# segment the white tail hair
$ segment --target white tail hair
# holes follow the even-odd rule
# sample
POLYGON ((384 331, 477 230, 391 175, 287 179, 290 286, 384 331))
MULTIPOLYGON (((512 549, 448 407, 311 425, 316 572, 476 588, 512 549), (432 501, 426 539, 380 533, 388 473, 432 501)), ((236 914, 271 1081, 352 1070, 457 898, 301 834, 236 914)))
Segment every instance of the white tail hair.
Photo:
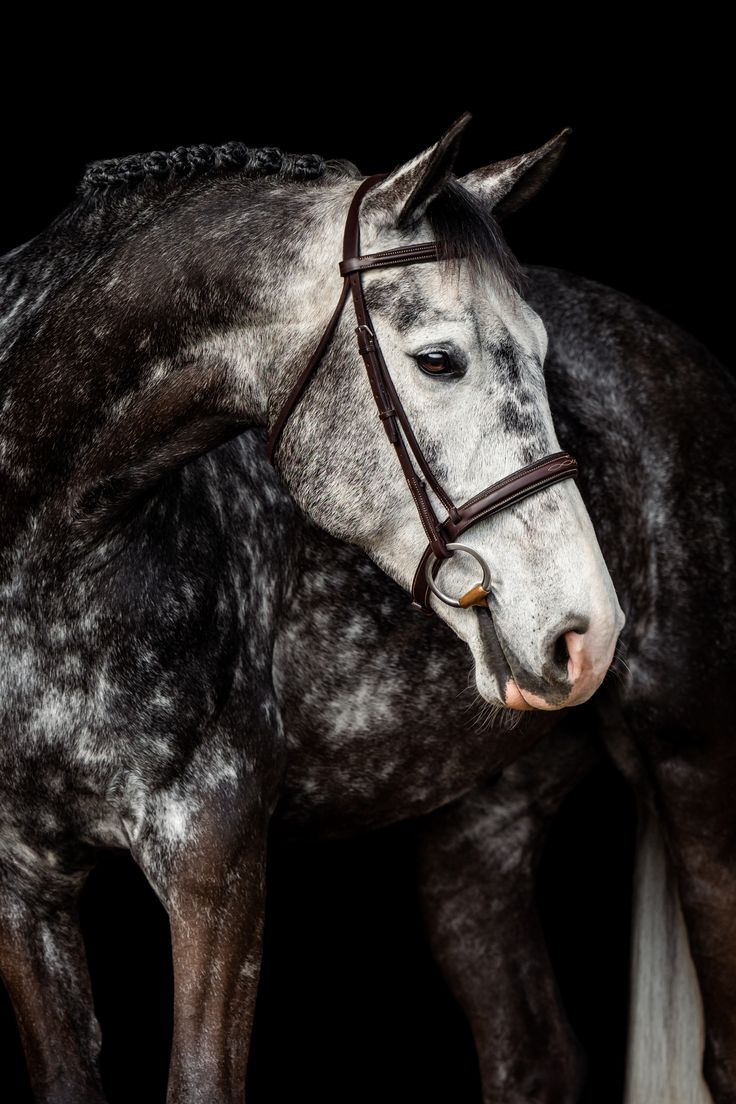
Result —
POLYGON ((714 1104, 703 1078, 704 1021, 700 991, 691 956, 676 880, 656 815, 641 801, 634 890, 631 989, 625 1104, 714 1104))

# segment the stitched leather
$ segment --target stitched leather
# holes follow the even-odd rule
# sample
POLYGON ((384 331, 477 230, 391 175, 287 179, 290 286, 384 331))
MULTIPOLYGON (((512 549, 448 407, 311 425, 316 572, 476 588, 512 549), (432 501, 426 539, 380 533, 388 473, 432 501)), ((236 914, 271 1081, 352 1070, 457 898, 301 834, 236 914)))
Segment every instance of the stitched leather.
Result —
MULTIPOLYGON (((571 455, 563 450, 532 463, 505 477, 458 507, 459 520, 455 521, 448 518, 441 524, 440 531, 448 543, 452 543, 476 522, 502 510, 543 488, 570 477, 577 477, 578 472, 577 463, 571 455)), ((427 547, 416 570, 412 586, 412 601, 420 608, 428 610, 430 592, 425 573, 431 549, 427 547)), ((441 566, 439 560, 432 571, 434 577, 441 566)))
POLYGON ((340 262, 339 266, 340 272, 344 276, 358 270, 375 269, 392 265, 428 262, 438 260, 438 251, 435 243, 423 243, 413 246, 409 246, 402 249, 393 249, 374 254, 368 254, 350 257, 340 262))

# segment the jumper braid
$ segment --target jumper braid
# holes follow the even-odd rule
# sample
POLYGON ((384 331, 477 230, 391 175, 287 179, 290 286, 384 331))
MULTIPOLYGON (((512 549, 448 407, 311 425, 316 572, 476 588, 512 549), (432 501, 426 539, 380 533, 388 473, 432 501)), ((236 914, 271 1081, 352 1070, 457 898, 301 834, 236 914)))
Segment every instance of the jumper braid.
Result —
POLYGON ((89 163, 77 188, 77 195, 82 198, 98 194, 109 189, 130 189, 146 180, 155 179, 162 181, 209 173, 239 170, 251 175, 281 174, 289 179, 306 179, 322 176, 326 170, 326 161, 317 154, 288 154, 275 147, 251 148, 240 142, 232 141, 216 146, 201 144, 178 147, 170 152, 156 151, 97 161, 89 163))

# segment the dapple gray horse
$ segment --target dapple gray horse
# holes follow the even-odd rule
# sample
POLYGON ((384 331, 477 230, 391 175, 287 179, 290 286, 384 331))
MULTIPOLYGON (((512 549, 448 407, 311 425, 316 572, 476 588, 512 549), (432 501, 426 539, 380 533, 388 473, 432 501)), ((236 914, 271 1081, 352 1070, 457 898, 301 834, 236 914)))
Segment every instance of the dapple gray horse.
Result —
MULTIPOLYGON (((349 166, 229 145, 92 165, 73 205, 42 235, 3 258, 2 444, 3 512, 2 576, 2 971, 14 1003, 39 1100, 103 1100, 96 1062, 99 1041, 75 916, 76 895, 101 848, 129 847, 169 912, 174 959, 175 1015, 169 1096, 173 1102, 242 1099, 248 1038, 259 967, 267 833, 276 809, 284 824, 314 814, 315 826, 339 820, 343 831, 430 812, 469 792, 560 722, 557 708, 594 702, 623 624, 623 614, 579 490, 571 481, 549 488, 474 531, 472 539, 495 569, 494 612, 437 610, 450 629, 422 627, 408 610, 397 633, 438 633, 440 659, 464 640, 479 694, 495 712, 488 732, 459 722, 443 697, 444 726, 436 742, 399 711, 391 715, 409 749, 398 757, 367 696, 345 716, 337 700, 325 734, 290 724, 278 648, 288 647, 298 576, 282 569, 294 559, 294 506, 270 473, 253 474, 244 439, 215 448, 253 422, 268 425, 334 299, 338 230, 357 179, 349 166)), ((494 218, 532 192, 558 154, 566 132, 535 152, 455 180, 452 175, 459 126, 429 150, 395 171, 365 204, 364 251, 428 236, 463 237, 465 259, 453 283, 432 265, 419 272, 371 273, 365 284, 390 365, 422 446, 457 499, 558 445, 542 371, 550 325, 520 294, 519 270, 505 249, 494 218), (453 360, 448 380, 426 377, 417 362, 435 345, 453 360)), ((281 447, 280 472, 299 509, 333 536, 357 544, 402 587, 407 587, 423 540, 402 476, 377 427, 346 319, 281 447)), ((549 290, 560 321, 608 306, 615 321, 593 359, 623 362, 615 331, 639 320, 636 309, 556 274, 549 290)), ((591 364, 584 356, 570 366, 573 420, 587 397, 576 392, 591 364)), ((418 701, 404 674, 390 663, 405 711, 418 701)), ((648 471, 632 507, 662 501, 648 471)), ((440 670, 422 655, 428 704, 440 670)), ((463 566, 449 563, 447 585, 468 586, 463 566)), ((330 624, 328 585, 313 620, 330 624)), ((632 610, 653 580, 636 575, 632 610)), ((709 366, 713 388, 728 391, 717 365, 709 366)), ((390 598, 374 611, 378 624, 392 612, 390 598)), ((614 422, 594 424, 605 444, 614 422)), ((323 559, 310 585, 330 577, 323 559)), ((644 684, 635 666, 633 703, 644 684)), ((620 394, 610 405, 631 414, 620 394)), ((340 668, 337 640, 328 661, 340 668)))

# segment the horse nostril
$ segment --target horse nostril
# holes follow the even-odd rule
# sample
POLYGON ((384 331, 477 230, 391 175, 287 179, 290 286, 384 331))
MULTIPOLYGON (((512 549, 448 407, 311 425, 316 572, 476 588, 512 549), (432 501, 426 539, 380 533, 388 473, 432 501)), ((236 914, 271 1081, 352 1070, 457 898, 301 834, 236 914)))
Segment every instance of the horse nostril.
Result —
POLYGON ((554 666, 564 678, 575 681, 581 673, 581 662, 584 649, 583 638, 589 627, 588 619, 577 617, 568 620, 557 636, 552 647, 552 659, 554 666))
POLYGON ((552 654, 553 662, 555 666, 567 671, 568 662, 570 657, 567 644, 566 635, 562 634, 557 639, 553 647, 552 654))

